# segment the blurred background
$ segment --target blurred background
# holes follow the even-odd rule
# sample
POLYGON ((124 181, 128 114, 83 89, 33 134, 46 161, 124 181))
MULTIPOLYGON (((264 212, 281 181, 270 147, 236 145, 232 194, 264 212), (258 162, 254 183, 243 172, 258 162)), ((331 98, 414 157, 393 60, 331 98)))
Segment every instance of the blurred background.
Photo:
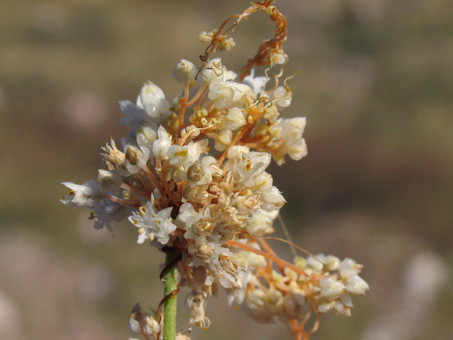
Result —
MULTIPOLYGON (((372 288, 366 296, 356 298, 352 318, 324 316, 320 330, 312 339, 408 340, 453 338, 453 133, 453 11, 449 0, 279 0, 278 5, 289 21, 289 32, 285 50, 291 58, 285 75, 298 74, 289 83, 293 91, 293 105, 281 113, 286 116, 306 116, 308 121, 305 136, 310 154, 305 159, 269 169, 289 204, 281 212, 295 243, 312 252, 350 257, 365 265, 363 275, 372 288)), ((181 57, 196 62, 206 47, 198 42, 199 31, 217 28, 226 17, 243 11, 249 0, 211 1, 140 1, 74 0, 22 1, 2 0, 0 8, 0 339, 124 340, 131 336, 126 326, 130 311, 138 300, 146 310, 157 305, 163 295, 158 275, 163 256, 151 247, 136 245, 136 231, 127 223, 115 225, 115 239, 105 230, 95 231, 87 218, 90 211, 65 207, 58 200, 67 190, 59 183, 68 180, 80 183, 97 177, 97 169, 101 167, 100 149, 111 136, 117 141, 128 132, 117 123, 122 116, 117 102, 124 99, 134 101, 144 81, 152 80, 172 99, 180 89, 169 73, 181 57)), ((259 325, 229 307, 222 296, 209 300, 207 310, 213 324, 208 331, 193 329, 192 339, 292 339, 283 325, 259 325)), ((238 45, 228 54, 220 53, 227 67, 238 71, 255 52, 261 40, 272 35, 273 26, 265 15, 256 15, 238 27, 234 36, 238 45)), ((187 311, 181 308, 179 330, 186 330, 187 311)), ((280 252, 291 258, 288 246, 274 243, 280 252)))

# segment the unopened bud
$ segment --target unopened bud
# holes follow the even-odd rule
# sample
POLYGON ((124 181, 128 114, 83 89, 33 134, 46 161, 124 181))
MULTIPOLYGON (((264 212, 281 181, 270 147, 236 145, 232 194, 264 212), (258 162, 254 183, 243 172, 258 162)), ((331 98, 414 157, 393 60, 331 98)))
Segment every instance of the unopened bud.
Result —
POLYGON ((139 146, 143 146, 150 147, 152 144, 157 138, 157 133, 152 127, 148 126, 141 126, 137 131, 137 143, 139 146))
POLYGON ((103 189, 108 190, 108 191, 113 190, 119 186, 122 182, 122 177, 116 172, 109 171, 101 169, 100 169, 98 174, 98 178, 99 182, 103 189))
POLYGON ((175 78, 177 82, 181 83, 188 84, 195 79, 195 77, 198 71, 194 64, 184 59, 177 63, 172 72, 173 77, 175 78))
POLYGON ((150 335, 156 336, 161 330, 161 328, 159 324, 154 318, 149 316, 145 316, 145 320, 144 331, 145 334, 150 335))
POLYGON ((287 62, 288 56, 282 51, 278 52, 274 51, 273 52, 271 55, 271 63, 274 64, 284 64, 287 62))
POLYGON ((169 109, 169 104, 165 97, 163 91, 156 85, 150 81, 147 81, 142 88, 139 97, 141 103, 145 111, 146 115, 152 118, 157 118, 162 115, 167 113, 169 109))
POLYGON ((215 29, 211 32, 202 31, 199 35, 199 41, 203 43, 211 43, 214 36, 218 31, 219 30, 215 29))

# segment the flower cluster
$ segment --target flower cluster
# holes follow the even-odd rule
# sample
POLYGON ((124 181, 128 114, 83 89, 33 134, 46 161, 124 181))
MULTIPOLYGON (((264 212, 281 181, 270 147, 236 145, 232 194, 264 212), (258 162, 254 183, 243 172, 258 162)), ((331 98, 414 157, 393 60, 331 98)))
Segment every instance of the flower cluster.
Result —
MULTIPOLYGON (((298 258, 292 263, 279 259, 266 243, 264 236, 273 232, 273 222, 286 202, 280 191, 274 186, 272 177, 266 170, 273 159, 278 165, 284 164, 286 156, 298 161, 308 153, 303 135, 305 118, 281 119, 280 112, 291 104, 292 92, 288 85, 280 86, 276 76, 272 89, 268 89, 269 77, 256 75, 252 66, 285 64, 288 59, 281 47, 286 35, 284 18, 269 0, 250 7, 268 12, 278 24, 273 46, 266 45, 239 75, 225 68, 220 58, 209 59, 216 48, 229 51, 235 44, 232 38, 222 33, 222 29, 201 33, 200 40, 210 44, 199 68, 188 60, 180 60, 171 74, 182 87, 182 92, 170 102, 159 87, 150 81, 143 85, 136 102, 121 101, 120 106, 125 115, 120 123, 131 129, 119 148, 112 139, 103 149, 105 169, 99 170, 98 181, 89 181, 79 185, 69 182, 62 183, 71 191, 61 200, 66 205, 89 208, 96 228, 105 227, 112 231, 111 222, 126 219, 138 230, 138 244, 149 242, 160 250, 170 250, 179 255, 178 270, 180 278, 179 286, 191 289, 186 301, 191 310, 190 324, 206 328, 211 324, 205 313, 206 299, 222 286, 227 293, 229 303, 238 306, 258 321, 269 322, 276 318, 290 323, 295 337, 304 334, 302 322, 310 312, 323 313, 330 311, 350 315, 351 294, 363 294, 369 287, 358 275, 362 267, 347 259, 341 262, 336 257, 320 255, 306 259, 298 258)), ((160 338, 161 323, 137 310, 131 316, 130 327, 132 331, 160 338)), ((235 21, 234 25, 254 11, 249 8, 235 21)))
MULTIPOLYGON (((264 258, 255 257, 254 261, 245 261, 243 265, 252 265, 251 272, 254 274, 249 276, 245 298, 241 306, 256 320, 262 322, 270 322, 277 318, 286 320, 303 318, 307 313, 311 309, 319 314, 323 314, 331 311, 340 314, 350 316, 352 305, 351 295, 364 294, 368 289, 367 283, 358 275, 362 267, 349 258, 341 261, 335 256, 326 256, 320 254, 306 258, 296 257, 292 266, 279 264, 279 271, 269 268, 264 258)), ((239 258, 249 257, 251 253, 242 253, 239 258)))

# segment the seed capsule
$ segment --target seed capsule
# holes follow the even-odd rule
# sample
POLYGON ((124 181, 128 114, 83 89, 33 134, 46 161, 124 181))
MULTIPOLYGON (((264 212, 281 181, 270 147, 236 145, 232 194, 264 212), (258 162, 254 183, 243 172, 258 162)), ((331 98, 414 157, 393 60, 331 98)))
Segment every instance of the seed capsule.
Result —
POLYGON ((196 162, 188 168, 187 175, 188 179, 192 181, 198 181, 204 176, 205 172, 203 168, 199 162, 198 161, 196 162))
POLYGON ((137 148, 133 146, 129 146, 126 151, 126 153, 125 155, 127 160, 133 165, 137 165, 138 161, 139 155, 140 150, 137 148))

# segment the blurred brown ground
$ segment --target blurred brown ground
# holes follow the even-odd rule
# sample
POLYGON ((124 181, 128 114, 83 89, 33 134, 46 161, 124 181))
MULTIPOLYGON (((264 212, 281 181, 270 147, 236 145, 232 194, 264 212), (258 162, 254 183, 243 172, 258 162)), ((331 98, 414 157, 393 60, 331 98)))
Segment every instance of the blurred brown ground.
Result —
MULTIPOLYGON (((453 338, 453 291, 452 286, 453 236, 453 13, 449 0, 326 0, 318 1, 282 0, 277 4, 290 23, 286 50, 291 60, 285 75, 298 74, 289 82, 294 93, 293 105, 281 113, 286 116, 307 116, 308 124, 305 135, 310 154, 301 161, 269 169, 288 202, 282 213, 295 242, 311 252, 350 257, 365 265, 363 275, 372 288, 368 295, 357 298, 352 318, 328 316, 322 319, 321 329, 312 339, 411 340, 453 338)), ((156 250, 135 244, 136 233, 127 223, 117 226, 114 240, 106 231, 94 231, 87 218, 89 212, 69 209, 57 201, 66 191, 60 184, 65 179, 80 183, 97 176, 100 148, 111 136, 118 141, 127 132, 117 124, 122 115, 116 102, 123 99, 134 101, 144 81, 153 80, 172 98, 179 89, 169 73, 181 57, 195 62, 205 47, 196 40, 200 31, 215 28, 228 16, 242 11, 249 1, 80 1, 3 1, 0 9, 0 339, 50 340, 127 339, 130 335, 125 324, 134 303, 156 307, 162 290, 157 278, 162 257, 156 250)), ((208 309, 213 324, 208 331, 193 330, 192 339, 291 339, 282 325, 257 325, 233 309, 226 312, 226 302, 221 297, 209 300, 208 309)), ((236 47, 228 54, 221 54, 228 68, 239 70, 261 41, 272 33, 272 24, 259 14, 235 30, 236 47)), ((181 330, 188 315, 181 309, 181 330)), ((287 246, 274 245, 290 257, 287 246)))

